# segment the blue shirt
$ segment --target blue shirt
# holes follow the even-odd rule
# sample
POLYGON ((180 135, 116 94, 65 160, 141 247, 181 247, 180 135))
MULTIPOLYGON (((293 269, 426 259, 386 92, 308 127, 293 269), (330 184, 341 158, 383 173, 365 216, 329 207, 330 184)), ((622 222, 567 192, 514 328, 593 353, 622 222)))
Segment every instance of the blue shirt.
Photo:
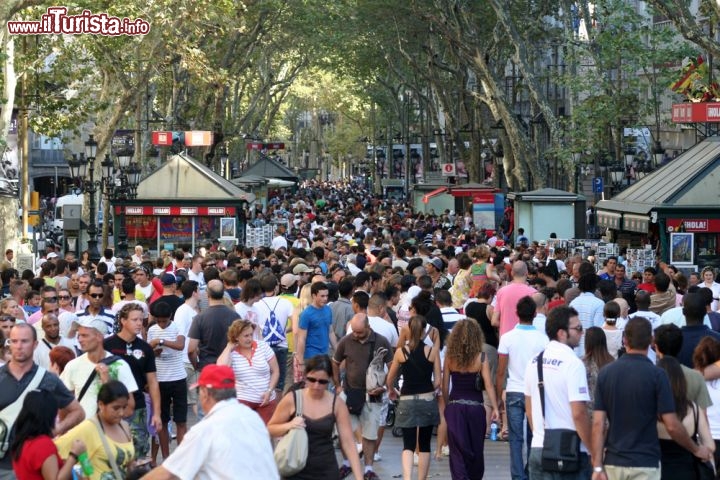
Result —
POLYGON ((305 349, 303 358, 307 359, 319 354, 328 354, 329 350, 329 333, 332 322, 332 312, 330 307, 326 305, 321 308, 310 305, 301 313, 299 320, 299 328, 307 330, 307 335, 305 349))

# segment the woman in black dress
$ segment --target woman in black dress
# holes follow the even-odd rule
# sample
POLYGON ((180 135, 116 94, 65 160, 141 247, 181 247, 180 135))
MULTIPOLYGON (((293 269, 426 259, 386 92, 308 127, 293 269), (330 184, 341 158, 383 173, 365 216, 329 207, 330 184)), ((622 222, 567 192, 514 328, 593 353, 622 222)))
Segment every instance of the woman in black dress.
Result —
POLYGON ((305 428, 308 435, 308 458, 304 469, 288 479, 296 480, 339 479, 339 472, 332 439, 333 429, 336 424, 344 454, 348 459, 355 480, 363 480, 363 474, 358 453, 355 447, 350 418, 345 402, 329 391, 327 387, 332 378, 332 367, 330 358, 326 355, 318 355, 305 361, 305 387, 296 391, 303 399, 302 416, 295 417, 295 399, 292 390, 282 398, 268 424, 268 429, 271 436, 276 438, 285 435, 291 428, 305 428))

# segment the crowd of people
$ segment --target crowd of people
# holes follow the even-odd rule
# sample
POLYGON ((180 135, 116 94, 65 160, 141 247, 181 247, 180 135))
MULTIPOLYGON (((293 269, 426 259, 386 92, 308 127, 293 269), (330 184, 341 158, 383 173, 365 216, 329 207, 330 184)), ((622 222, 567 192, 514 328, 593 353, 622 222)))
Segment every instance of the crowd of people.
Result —
POLYGON ((382 460, 382 441, 389 411, 402 434, 402 478, 427 479, 430 463, 448 458, 452 479, 482 479, 485 473, 484 443, 496 426, 498 438, 509 441, 511 479, 696 479, 697 465, 720 461, 720 315, 717 309, 720 288, 710 267, 685 279, 671 264, 629 273, 625 259, 610 256, 600 270, 589 260, 526 238, 523 231, 477 229, 470 214, 413 212, 408 206, 379 199, 357 185, 309 182, 291 197, 277 197, 255 216, 278 225, 271 245, 225 251, 215 241, 191 253, 178 249, 152 256, 139 244, 126 259, 107 249, 99 260, 46 251, 36 272, 15 270, 10 249, 0 267, 4 299, 0 301, 0 345, 4 345, 0 373, 0 427, 6 426, 0 479, 37 479, 210 478, 279 478, 272 444, 295 428, 307 431, 309 450, 305 467, 287 479, 333 478, 377 479, 373 464, 382 460), (556 472, 543 457, 546 433, 556 428, 576 432, 579 448, 578 464, 569 471, 556 472))

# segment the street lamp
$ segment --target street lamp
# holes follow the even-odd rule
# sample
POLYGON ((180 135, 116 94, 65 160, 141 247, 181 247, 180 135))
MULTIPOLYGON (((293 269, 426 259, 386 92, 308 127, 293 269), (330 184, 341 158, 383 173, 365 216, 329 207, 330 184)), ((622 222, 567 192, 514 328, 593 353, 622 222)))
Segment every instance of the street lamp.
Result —
MULTIPOLYGON (((130 199, 134 199, 137 195, 137 187, 140 181, 141 175, 141 170, 136 162, 131 162, 132 158, 126 151, 116 156, 116 162, 112 162, 109 156, 106 156, 106 160, 103 164, 103 181, 106 187, 108 199, 111 203, 130 199)), ((120 212, 120 227, 116 244, 116 255, 120 258, 128 257, 127 242, 126 217, 124 212, 120 212)))
POLYGON ((78 155, 72 154, 73 159, 68 162, 70 169, 72 178, 78 183, 78 186, 82 193, 87 193, 89 197, 89 224, 87 229, 88 239, 88 251, 91 262, 96 263, 100 258, 100 254, 97 247, 96 204, 95 194, 101 182, 96 182, 94 178, 94 170, 98 144, 94 139, 92 134, 84 144, 85 148, 84 152, 78 155))
POLYGON ((627 146, 624 153, 625 159, 625 169, 627 182, 627 186, 631 185, 633 163, 635 159, 635 152, 631 146, 627 146))

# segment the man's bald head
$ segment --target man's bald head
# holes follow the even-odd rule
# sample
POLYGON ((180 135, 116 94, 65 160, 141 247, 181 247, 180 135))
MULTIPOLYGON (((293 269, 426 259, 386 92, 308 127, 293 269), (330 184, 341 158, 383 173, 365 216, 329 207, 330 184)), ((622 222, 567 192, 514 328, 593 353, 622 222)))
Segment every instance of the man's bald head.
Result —
POLYGON ((526 263, 520 260, 514 262, 512 268, 512 274, 513 278, 523 278, 527 277, 528 273, 528 269, 526 263))

